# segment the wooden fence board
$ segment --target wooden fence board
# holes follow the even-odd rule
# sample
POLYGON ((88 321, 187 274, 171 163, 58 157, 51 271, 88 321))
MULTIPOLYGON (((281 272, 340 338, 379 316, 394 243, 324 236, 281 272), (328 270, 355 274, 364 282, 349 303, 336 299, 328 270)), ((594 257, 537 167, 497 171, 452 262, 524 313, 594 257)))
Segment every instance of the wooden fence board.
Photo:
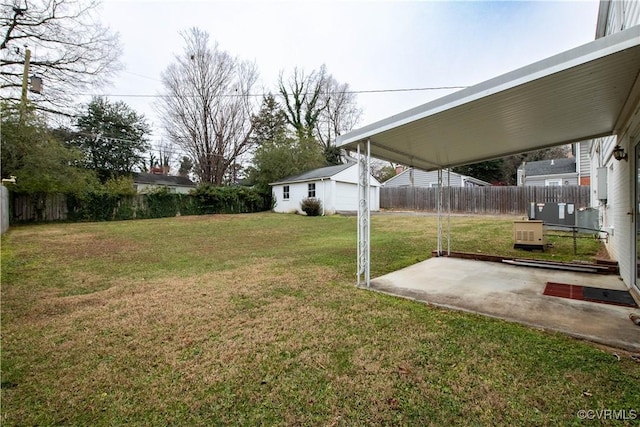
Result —
MULTIPOLYGON (((450 203, 451 211, 457 213, 490 214, 502 214, 523 215, 527 214, 531 202, 540 203, 557 203, 561 202, 574 203, 577 209, 589 206, 590 186, 527 187, 503 186, 493 186, 491 187, 452 187, 443 189, 445 211, 450 203)), ((380 191, 380 207, 384 209, 399 209, 433 211, 437 211, 437 188, 405 187, 388 188, 382 187, 380 191)))

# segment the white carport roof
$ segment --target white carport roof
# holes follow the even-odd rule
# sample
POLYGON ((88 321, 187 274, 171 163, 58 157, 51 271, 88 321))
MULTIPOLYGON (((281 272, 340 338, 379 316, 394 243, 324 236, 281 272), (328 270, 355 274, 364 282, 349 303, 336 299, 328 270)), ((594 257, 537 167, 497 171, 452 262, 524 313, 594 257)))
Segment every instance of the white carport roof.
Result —
POLYGON ((355 149, 359 142, 371 141, 371 156, 427 170, 431 170, 472 163, 518 153, 617 133, 629 116, 640 97, 640 25, 532 64, 340 136, 336 144, 348 150, 355 149))

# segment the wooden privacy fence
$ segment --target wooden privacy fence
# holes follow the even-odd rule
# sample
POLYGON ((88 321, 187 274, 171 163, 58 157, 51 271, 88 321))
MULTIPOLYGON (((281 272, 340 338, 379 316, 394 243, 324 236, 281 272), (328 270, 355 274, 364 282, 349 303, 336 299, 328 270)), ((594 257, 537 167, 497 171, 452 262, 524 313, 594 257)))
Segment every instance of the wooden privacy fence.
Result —
MULTIPOLYGON (((461 213, 486 214, 504 214, 523 215, 527 214, 531 202, 542 203, 574 203, 578 209, 589 206, 590 186, 519 187, 513 186, 492 186, 490 187, 443 187, 443 205, 446 211, 450 199, 452 212, 461 213)), ((399 209, 433 211, 437 211, 437 188, 407 187, 382 187, 380 191, 380 209, 399 209)))
POLYGON ((103 221, 171 217, 179 215, 190 215, 248 213, 269 210, 272 200, 255 189, 240 187, 213 187, 194 194, 181 194, 162 192, 132 195, 112 195, 101 193, 89 193, 80 197, 69 194, 41 194, 33 195, 10 192, 9 199, 9 218, 11 223, 62 221, 103 221))
POLYGON ((42 221, 55 221, 66 220, 68 213, 66 197, 64 194, 49 194, 36 198, 32 196, 24 194, 14 194, 11 202, 12 208, 12 213, 11 222, 42 221))

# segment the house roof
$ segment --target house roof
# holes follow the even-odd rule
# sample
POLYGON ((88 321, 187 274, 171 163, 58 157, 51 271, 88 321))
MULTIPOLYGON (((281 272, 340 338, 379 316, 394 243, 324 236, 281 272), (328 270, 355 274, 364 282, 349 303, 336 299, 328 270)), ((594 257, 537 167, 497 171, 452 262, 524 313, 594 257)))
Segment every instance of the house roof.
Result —
POLYGON ((196 187, 196 184, 186 177, 180 176, 171 176, 158 174, 144 173, 135 173, 133 179, 135 184, 136 183, 155 185, 171 186, 196 187))
POLYGON ((295 182, 314 181, 314 180, 330 178, 338 173, 343 171, 357 164, 352 162, 345 163, 347 164, 324 167, 307 171, 300 174, 290 176, 269 184, 272 185, 295 182))
POLYGON ((492 184, 486 181, 484 181, 474 177, 463 175, 465 178, 465 180, 473 182, 481 186, 492 186, 492 184))
MULTIPOLYGON (((546 160, 527 162, 524 165, 524 169, 526 176, 537 176, 546 175, 563 174, 576 173, 576 158, 562 158, 560 159, 546 160)), ((523 170, 523 165, 518 168, 523 170)))
POLYGON ((342 149, 355 150, 359 143, 370 141, 370 154, 374 157, 427 170, 463 165, 533 150, 617 133, 630 116, 640 97, 640 25, 638 25, 516 70, 340 136, 336 143, 342 149))

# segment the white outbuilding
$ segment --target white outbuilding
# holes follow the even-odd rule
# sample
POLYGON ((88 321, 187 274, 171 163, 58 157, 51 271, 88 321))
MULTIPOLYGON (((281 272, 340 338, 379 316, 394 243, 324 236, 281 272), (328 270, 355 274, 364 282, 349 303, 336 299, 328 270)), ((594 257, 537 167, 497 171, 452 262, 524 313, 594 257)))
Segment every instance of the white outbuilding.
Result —
MULTIPOLYGON (((358 167, 357 163, 350 162, 342 165, 330 166, 312 170, 271 183, 273 198, 275 202, 274 212, 287 213, 301 212, 301 201, 306 198, 315 198, 321 201, 324 215, 334 214, 338 211, 358 211, 358 167)), ((371 211, 379 211, 379 197, 380 183, 371 175, 370 180, 370 193, 369 202, 371 211)))

